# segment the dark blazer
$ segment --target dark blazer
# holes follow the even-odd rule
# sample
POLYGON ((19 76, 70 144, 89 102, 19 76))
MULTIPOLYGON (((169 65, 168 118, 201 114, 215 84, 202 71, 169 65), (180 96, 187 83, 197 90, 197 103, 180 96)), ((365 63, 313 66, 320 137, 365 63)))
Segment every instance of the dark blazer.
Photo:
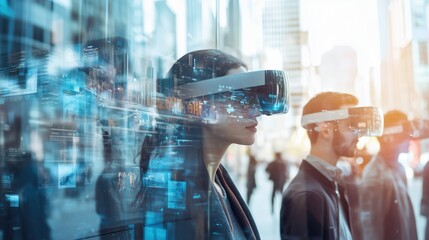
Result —
POLYGON ((240 224, 247 239, 260 239, 259 233, 253 218, 247 205, 241 196, 237 188, 233 182, 226 169, 221 164, 216 174, 219 180, 227 195, 232 209, 233 209, 235 216, 237 220, 240 224))
POLYGON ((422 179, 422 186, 423 186, 422 190, 421 209, 420 214, 425 217, 428 218, 429 218, 429 162, 427 162, 424 167, 422 179))
POLYGON ((211 191, 204 187, 207 183, 203 183, 201 187, 197 183, 208 181, 208 173, 206 169, 200 170, 201 175, 193 176, 189 176, 186 180, 186 202, 180 203, 183 208, 176 209, 168 208, 169 201, 167 194, 168 189, 149 188, 139 201, 140 208, 132 208, 127 212, 128 216, 134 214, 136 220, 142 222, 141 216, 146 216, 142 223, 144 231, 152 231, 152 229, 166 229, 166 234, 161 238, 172 239, 220 239, 225 240, 230 239, 234 239, 234 234, 231 230, 229 220, 229 215, 234 214, 237 223, 245 235, 245 239, 254 240, 260 239, 259 233, 253 218, 247 205, 241 196, 236 186, 224 166, 221 164, 216 173, 216 181, 224 189, 232 211, 228 213, 228 209, 223 208, 219 198, 215 191, 213 184, 209 186, 211 191), (162 217, 148 217, 145 211, 160 212, 162 217))
POLYGON ((341 201, 349 228, 350 230, 350 218, 348 201, 345 196, 344 188, 338 184, 339 196, 336 193, 336 188, 335 183, 329 180, 310 164, 306 161, 302 161, 301 165, 297 174, 285 191, 283 195, 280 218, 280 223, 281 239, 339 239, 339 201, 341 201))

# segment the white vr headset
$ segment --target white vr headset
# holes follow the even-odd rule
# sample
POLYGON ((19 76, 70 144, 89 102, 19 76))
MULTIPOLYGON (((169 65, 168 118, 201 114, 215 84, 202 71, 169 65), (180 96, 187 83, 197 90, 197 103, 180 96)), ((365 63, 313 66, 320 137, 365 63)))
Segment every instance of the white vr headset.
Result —
POLYGON ((417 139, 416 140, 420 139, 429 138, 429 120, 418 119, 414 119, 416 120, 406 121, 401 124, 398 124, 393 126, 385 127, 384 130, 383 135, 403 134, 408 135, 413 139, 417 139))
POLYGON ((241 90, 254 94, 257 98, 260 106, 259 110, 262 114, 267 115, 287 113, 289 108, 289 99, 288 78, 284 71, 276 70, 261 70, 259 71, 248 72, 223 76, 177 86, 175 89, 178 98, 185 100, 225 92, 241 90))
POLYGON ((301 124, 304 128, 309 129, 311 124, 315 124, 317 125, 323 122, 336 121, 349 119, 349 129, 356 131, 356 132, 359 137, 366 136, 381 136, 383 132, 383 113, 381 108, 373 107, 354 107, 348 108, 335 110, 331 110, 308 114, 301 117, 301 124))

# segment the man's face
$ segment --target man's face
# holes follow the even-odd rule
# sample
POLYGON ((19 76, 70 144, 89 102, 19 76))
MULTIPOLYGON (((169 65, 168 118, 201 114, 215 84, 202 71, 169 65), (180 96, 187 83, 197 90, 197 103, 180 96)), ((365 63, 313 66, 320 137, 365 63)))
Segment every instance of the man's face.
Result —
POLYGON ((410 144, 411 138, 409 134, 401 133, 399 134, 385 135, 382 137, 382 141, 381 143, 383 148, 389 151, 386 152, 389 152, 397 154, 404 153, 408 153, 410 144))
POLYGON ((400 144, 399 143, 397 150, 398 148, 399 153, 407 153, 409 152, 410 142, 410 138, 406 138, 402 140, 400 144))
POLYGON ((348 120, 341 120, 336 123, 337 124, 336 129, 334 132, 332 144, 333 149, 335 153, 339 156, 348 157, 352 157, 355 155, 356 145, 358 141, 358 137, 357 132, 349 128, 350 124, 349 124, 348 120))

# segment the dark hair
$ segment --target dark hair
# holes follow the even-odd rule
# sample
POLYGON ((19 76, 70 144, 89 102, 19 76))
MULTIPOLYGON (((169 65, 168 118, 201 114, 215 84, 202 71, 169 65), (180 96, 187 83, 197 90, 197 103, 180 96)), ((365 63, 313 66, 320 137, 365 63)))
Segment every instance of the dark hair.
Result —
MULTIPOLYGON (((304 106, 302 114, 303 116, 308 114, 320 112, 330 110, 335 110, 340 109, 341 106, 348 105, 358 105, 358 99, 354 96, 350 94, 346 93, 332 92, 323 92, 318 94, 307 102, 308 103, 304 106)), ((313 130, 315 126, 316 128, 316 124, 310 124, 307 129, 307 133, 309 137, 312 144, 315 143, 318 136, 318 132, 313 130)))
MULTIPOLYGON (((162 79, 163 82, 160 82, 158 91, 167 95, 171 93, 177 85, 178 86, 189 83, 227 75, 228 71, 241 67, 247 68, 246 64, 237 58, 229 54, 219 50, 213 49, 207 49, 203 50, 199 50, 187 53, 175 62, 168 72, 166 79, 162 79)), ((160 145, 165 133, 160 128, 156 127, 154 133, 146 136, 142 142, 139 162, 141 174, 145 174, 148 169, 150 159, 153 151, 160 145)), ((178 119, 173 121, 175 123, 170 122, 167 124, 175 124, 177 134, 188 139, 197 140, 202 136, 200 125, 192 121, 187 121, 182 119, 178 119), (178 124, 182 127, 177 127, 178 124)), ((165 122, 165 120, 157 122, 165 122)))
POLYGON ((201 50, 190 52, 186 54, 176 61, 166 74, 166 78, 158 80, 158 91, 166 96, 174 95, 174 91, 175 87, 189 83, 210 79, 227 75, 228 71, 241 67, 247 69, 247 65, 237 58, 220 50, 210 49, 201 50))
MULTIPOLYGON (((391 127, 397 125, 402 125, 404 128, 404 132, 401 134, 397 135, 398 139, 402 139, 401 136, 404 137, 409 137, 408 133, 409 134, 412 130, 412 127, 410 121, 409 123, 407 115, 404 112, 397 110, 393 110, 386 112, 384 115, 384 128, 389 127, 391 127)), ((382 135, 381 137, 377 137, 381 145, 385 143, 385 141, 382 135)), ((386 143, 391 145, 391 142, 386 143)))
POLYGON ((402 124, 408 122, 408 118, 406 114, 401 111, 397 110, 391 110, 384 114, 384 127, 390 127, 395 125, 402 124))
POLYGON ((190 52, 186 54, 176 61, 169 71, 167 75, 170 79, 176 77, 178 80, 177 85, 180 85, 192 82, 204 80, 217 77, 225 76, 232 69, 243 67, 247 69, 247 65, 243 62, 237 58, 229 54, 219 50, 213 49, 207 49, 205 50, 201 50, 190 52))

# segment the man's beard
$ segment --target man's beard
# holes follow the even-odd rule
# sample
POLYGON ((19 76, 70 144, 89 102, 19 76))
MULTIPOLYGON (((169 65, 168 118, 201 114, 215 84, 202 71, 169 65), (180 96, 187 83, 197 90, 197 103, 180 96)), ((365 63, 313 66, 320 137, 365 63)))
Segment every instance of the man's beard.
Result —
POLYGON ((333 143, 332 141, 334 151, 338 156, 349 157, 354 157, 355 155, 355 150, 357 141, 354 141, 350 144, 349 145, 343 135, 340 134, 339 131, 335 131, 334 134, 333 143))
POLYGON ((382 156, 388 160, 396 161, 398 160, 398 156, 402 153, 409 153, 410 151, 409 146, 410 148, 410 144, 409 140, 402 140, 404 141, 399 141, 395 143, 383 143, 382 148, 382 156))

